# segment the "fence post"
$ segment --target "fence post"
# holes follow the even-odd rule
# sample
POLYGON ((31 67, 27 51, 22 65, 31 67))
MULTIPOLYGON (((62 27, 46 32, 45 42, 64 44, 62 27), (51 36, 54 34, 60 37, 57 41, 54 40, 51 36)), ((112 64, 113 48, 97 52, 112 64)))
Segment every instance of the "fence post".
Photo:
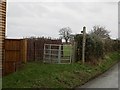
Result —
POLYGON ((44 64, 46 60, 45 60, 46 48, 45 49, 46 44, 44 44, 44 53, 43 62, 44 64))
POLYGON ((76 53, 77 43, 75 41, 72 46, 72 62, 74 63, 76 59, 76 53))
POLYGON ((24 63, 28 62, 27 61, 27 39, 25 39, 24 42, 24 63))
POLYGON ((73 56, 73 47, 70 43, 70 48, 71 46, 70 50, 69 54, 70 52, 70 64, 72 62, 73 56))
POLYGON ((52 47, 51 49, 51 45, 50 43, 49 55, 50 62, 52 63, 51 53, 52 47))
POLYGON ((58 57, 58 63, 61 63, 61 45, 59 45, 58 57))
POLYGON ((84 65, 85 62, 85 49, 86 37, 86 27, 83 27, 83 40, 82 53, 82 61, 84 65))

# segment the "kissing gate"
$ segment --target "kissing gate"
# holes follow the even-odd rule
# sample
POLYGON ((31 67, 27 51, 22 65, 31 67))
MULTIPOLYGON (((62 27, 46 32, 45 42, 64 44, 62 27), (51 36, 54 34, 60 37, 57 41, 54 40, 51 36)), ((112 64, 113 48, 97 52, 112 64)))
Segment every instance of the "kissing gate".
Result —
POLYGON ((45 44, 44 47, 44 58, 43 58, 45 63, 59 63, 57 64, 64 63, 71 63, 72 62, 73 54, 72 49, 73 51, 72 45, 71 44, 67 45, 68 44, 63 45, 59 44, 45 44))

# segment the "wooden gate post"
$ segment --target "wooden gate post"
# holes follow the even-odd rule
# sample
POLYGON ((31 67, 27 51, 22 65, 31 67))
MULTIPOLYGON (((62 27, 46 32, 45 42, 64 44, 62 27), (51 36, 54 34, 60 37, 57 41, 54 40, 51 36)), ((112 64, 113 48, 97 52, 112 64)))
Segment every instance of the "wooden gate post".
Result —
POLYGON ((72 62, 74 63, 76 59, 76 56, 77 44, 75 41, 72 46, 72 62))
POLYGON ((82 53, 82 61, 84 65, 85 62, 85 50, 86 38, 86 27, 83 27, 83 40, 82 53))
POLYGON ((61 45, 59 45, 58 56, 58 63, 61 63, 61 45))

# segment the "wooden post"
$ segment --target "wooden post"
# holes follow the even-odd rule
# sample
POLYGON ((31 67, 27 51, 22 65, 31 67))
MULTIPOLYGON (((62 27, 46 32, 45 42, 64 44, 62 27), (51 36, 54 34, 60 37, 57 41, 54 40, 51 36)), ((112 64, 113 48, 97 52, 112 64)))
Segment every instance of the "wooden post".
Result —
POLYGON ((46 60, 45 60, 46 48, 45 47, 46 45, 44 43, 44 53, 43 62, 44 64, 46 60))
POLYGON ((72 63, 73 55, 73 48, 71 44, 70 45, 71 49, 70 50, 70 63, 72 63))
POLYGON ((59 45, 58 57, 58 62, 60 65, 61 61, 61 45, 59 45))
POLYGON ((50 63, 52 63, 52 57, 51 59, 52 53, 51 54, 52 46, 50 43, 49 55, 50 63))
POLYGON ((24 63, 28 62, 27 61, 27 39, 25 39, 24 42, 24 63))
POLYGON ((72 63, 74 63, 76 59, 76 56, 75 58, 76 54, 76 47, 77 45, 75 41, 72 46, 72 63))
POLYGON ((85 61, 85 50, 86 38, 86 27, 83 27, 83 40, 82 53, 82 62, 84 65, 85 61))
POLYGON ((22 59, 21 57, 23 63, 26 63, 27 61, 27 40, 25 39, 24 38, 21 42, 21 55, 22 59))

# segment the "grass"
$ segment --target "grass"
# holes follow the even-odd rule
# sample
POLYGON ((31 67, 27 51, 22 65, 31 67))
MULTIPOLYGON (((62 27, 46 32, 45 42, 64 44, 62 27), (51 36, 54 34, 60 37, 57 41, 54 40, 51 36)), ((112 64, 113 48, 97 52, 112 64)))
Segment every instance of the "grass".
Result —
POLYGON ((104 60, 102 60, 101 64, 95 66, 87 64, 83 65, 78 63, 70 64, 43 64, 36 62, 30 62, 24 65, 24 67, 20 70, 14 73, 7 76, 3 77, 3 88, 73 88, 79 86, 88 81, 88 80, 105 71, 118 61, 119 57, 119 54, 117 53, 113 53, 108 55, 107 55, 104 60))
POLYGON ((63 55, 66 56, 70 56, 71 50, 72 50, 72 46, 68 45, 64 45, 63 48, 63 55))

